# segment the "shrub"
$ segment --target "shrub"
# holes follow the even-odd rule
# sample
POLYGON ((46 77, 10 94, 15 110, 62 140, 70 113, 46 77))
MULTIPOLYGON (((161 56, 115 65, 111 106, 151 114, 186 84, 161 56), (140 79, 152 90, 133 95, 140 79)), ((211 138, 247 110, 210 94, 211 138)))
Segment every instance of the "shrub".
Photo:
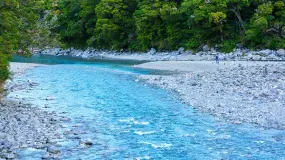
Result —
POLYGON ((8 80, 9 76, 9 66, 8 68, 9 64, 9 58, 8 56, 4 54, 0 54, 0 85, 4 83, 7 78, 8 80))

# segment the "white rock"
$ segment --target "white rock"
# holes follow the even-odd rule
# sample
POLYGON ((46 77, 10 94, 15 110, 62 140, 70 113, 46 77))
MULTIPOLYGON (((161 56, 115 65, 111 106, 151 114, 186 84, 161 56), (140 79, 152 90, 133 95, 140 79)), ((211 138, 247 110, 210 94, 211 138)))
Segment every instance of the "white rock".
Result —
POLYGON ((278 50, 277 51, 277 55, 280 56, 285 56, 285 50, 284 49, 280 49, 278 50))
POLYGON ((157 51, 153 48, 151 48, 151 49, 148 53, 152 55, 154 55, 157 51))
POLYGON ((247 55, 246 59, 248 60, 252 59, 253 55, 251 53, 247 55))
POLYGON ((204 53, 205 52, 210 51, 210 47, 208 45, 204 45, 203 48, 204 53))
POLYGON ((47 151, 50 153, 55 154, 56 154, 60 153, 60 149, 54 146, 49 146, 51 147, 48 147, 47 151))
POLYGON ((267 56, 268 55, 272 54, 272 50, 267 49, 265 50, 258 51, 261 53, 267 56))
POLYGON ((238 56, 242 56, 243 53, 242 52, 240 49, 235 49, 234 54, 238 56))
POLYGON ((80 143, 79 148, 84 148, 82 149, 87 148, 88 148, 92 146, 93 144, 93 143, 92 139, 88 138, 88 139, 81 140, 80 143))
POLYGON ((181 46, 178 50, 179 55, 180 54, 183 54, 185 49, 182 47, 181 46))
POLYGON ((186 49, 185 54, 189 55, 187 54, 192 54, 191 51, 187 50, 186 49))
POLYGON ((57 98, 50 96, 49 95, 46 99, 47 101, 54 100, 57 98))
POLYGON ((274 54, 269 54, 271 55, 267 56, 267 59, 270 60, 278 60, 278 57, 274 54))
POLYGON ((259 55, 253 55, 252 58, 254 61, 257 61, 261 59, 261 56, 259 55))
POLYGON ((84 139, 79 142, 82 144, 89 145, 89 146, 93 145, 93 142, 91 138, 86 138, 88 139, 84 139))
POLYGON ((224 55, 220 55, 219 58, 219 60, 225 60, 225 56, 224 55))

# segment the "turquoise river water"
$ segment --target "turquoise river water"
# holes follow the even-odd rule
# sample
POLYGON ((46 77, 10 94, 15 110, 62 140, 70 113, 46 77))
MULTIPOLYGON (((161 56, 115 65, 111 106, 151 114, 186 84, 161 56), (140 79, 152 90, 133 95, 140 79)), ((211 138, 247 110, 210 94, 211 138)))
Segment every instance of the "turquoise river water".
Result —
MULTIPOLYGON (((96 144, 89 149, 77 149, 78 142, 72 139, 61 143, 62 152, 61 159, 82 159, 86 160, 99 159, 155 159, 174 160, 179 159, 186 160, 196 159, 200 160, 225 159, 270 159, 274 160, 285 159, 285 132, 276 130, 265 130, 248 124, 236 125, 218 121, 212 116, 196 112, 192 107, 182 103, 171 93, 159 88, 135 81, 137 75, 144 74, 164 74, 155 71, 136 69, 129 66, 138 62, 126 61, 86 61, 60 57, 39 56, 28 59, 16 57, 13 61, 45 63, 54 64, 29 70, 24 76, 16 77, 15 81, 30 81, 38 83, 36 87, 11 93, 8 97, 19 99, 24 99, 30 103, 41 106, 49 105, 51 110, 59 112, 67 112, 67 116, 73 120, 67 125, 82 124, 81 129, 88 133, 79 135, 82 138, 92 138, 96 144), (56 97, 52 102, 44 100, 49 96, 56 97)), ((39 159, 45 151, 28 149, 20 151, 21 159, 39 159)))

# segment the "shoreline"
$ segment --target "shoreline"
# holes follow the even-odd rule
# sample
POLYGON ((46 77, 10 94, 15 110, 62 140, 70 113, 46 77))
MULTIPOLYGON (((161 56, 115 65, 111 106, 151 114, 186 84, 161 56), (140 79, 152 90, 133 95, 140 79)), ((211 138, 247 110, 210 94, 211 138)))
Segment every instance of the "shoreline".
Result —
MULTIPOLYGON (((17 152, 20 150, 30 149, 41 150, 46 153, 42 158, 58 158, 61 153, 60 149, 58 146, 57 142, 64 140, 64 135, 60 131, 64 122, 64 118, 68 118, 55 112, 46 111, 42 107, 38 106, 34 106, 30 104, 27 104, 21 100, 13 99, 9 98, 5 96, 0 102, 0 159, 15 159, 19 158, 17 152)), ((38 84, 29 81, 20 83, 16 81, 13 81, 13 77, 21 76, 28 70, 37 67, 46 65, 27 63, 19 63, 11 62, 10 65, 10 70, 12 74, 12 80, 8 80, 5 84, 8 93, 16 91, 30 88, 38 84)))
MULTIPOLYGON (((282 71, 285 73, 285 62, 259 61, 221 61, 219 66, 213 61, 153 61, 132 66, 137 68, 176 72, 179 74, 171 75, 142 75, 137 77, 139 81, 143 81, 149 84, 158 86, 171 91, 177 92, 181 101, 190 105, 201 112, 205 112, 229 122, 238 124, 243 123, 251 123, 266 128, 285 129, 285 116, 279 114, 285 112, 282 106, 285 106, 285 88, 285 84, 281 80, 285 79, 285 75, 282 71)), ((14 63, 14 72, 19 75, 24 73, 28 69, 43 65, 37 64, 28 64, 28 67, 22 67, 20 70, 18 65, 22 65, 26 63, 14 63)), ((13 91, 23 88, 23 84, 15 85, 9 89, 13 91)), ((28 84, 27 86, 34 84, 28 84)))
POLYGON ((24 74, 27 70, 35 68, 36 67, 45 66, 47 65, 42 64, 30 63, 26 63, 14 62, 10 62, 9 68, 11 73, 14 75, 20 75, 24 74))
MULTIPOLYGON (((173 75, 141 75, 136 78, 142 82, 158 86, 178 94, 181 101, 188 104, 200 112, 208 113, 219 119, 235 124, 248 123, 254 124, 267 129, 273 128, 281 130, 285 129, 285 93, 285 62, 271 62, 221 61, 219 66, 213 61, 157 61, 136 65, 133 67, 170 71, 180 73, 173 75)), ((9 101, 7 100, 0 103, 0 120, 0 158, 17 158, 17 150, 31 148, 43 150, 45 154, 41 157, 46 159, 53 158, 59 158, 63 152, 58 143, 63 142, 74 137, 73 135, 85 133, 71 129, 67 125, 71 119, 55 111, 51 112, 44 107, 27 105, 20 101, 9 101), (14 129, 5 130, 7 122, 9 127, 14 129), (18 138, 22 135, 27 135, 23 138, 18 138), (59 132, 65 130, 63 133, 59 132)), ((27 63, 16 63, 12 62, 10 68, 14 76, 20 76, 30 69, 36 67, 46 65, 27 63)), ((11 81, 7 83, 9 92, 30 88, 38 84, 29 81, 21 83, 11 81)), ((81 138, 79 149, 88 147, 93 144, 92 139, 82 140, 81 138)))
POLYGON ((285 130, 285 99, 285 63, 281 62, 223 62, 219 65, 209 61, 193 62, 187 62, 180 64, 182 62, 164 62, 159 61, 155 62, 150 62, 134 66, 134 67, 141 68, 167 70, 179 72, 181 74, 169 75, 141 75, 137 77, 137 80, 152 85, 158 86, 170 91, 178 93, 180 99, 194 108, 203 113, 208 113, 219 119, 221 119, 234 124, 247 123, 253 124, 268 129, 272 128, 281 130, 285 130))
POLYGON ((68 56, 81 58, 86 59, 101 59, 124 60, 128 60, 149 61, 211 61, 215 60, 216 55, 219 55, 220 60, 225 61, 285 61, 285 49, 273 50, 266 49, 264 50, 254 51, 244 48, 237 48, 232 51, 234 52, 227 53, 219 52, 214 49, 209 49, 200 51, 196 53, 192 53, 192 52, 181 47, 176 51, 171 51, 159 52, 152 48, 149 52, 125 52, 111 51, 97 50, 93 48, 89 48, 85 50, 80 50, 71 48, 67 49, 55 48, 48 49, 35 51, 33 54, 38 55, 68 56))

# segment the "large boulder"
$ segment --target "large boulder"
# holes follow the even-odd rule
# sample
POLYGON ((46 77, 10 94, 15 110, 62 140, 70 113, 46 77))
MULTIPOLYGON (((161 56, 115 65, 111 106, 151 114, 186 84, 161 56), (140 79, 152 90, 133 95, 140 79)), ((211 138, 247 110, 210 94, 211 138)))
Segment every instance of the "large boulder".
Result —
POLYGON ((226 60, 226 58, 224 54, 220 54, 222 55, 219 55, 219 60, 226 60))
POLYGON ((151 48, 151 49, 148 53, 152 55, 154 55, 157 51, 153 48, 151 48))
POLYGON ((232 52, 231 52, 227 54, 227 59, 231 59, 232 60, 236 58, 236 54, 235 54, 232 52))
POLYGON ((235 45, 237 46, 235 47, 239 48, 243 48, 243 45, 240 43, 239 43, 235 45))
POLYGON ((278 60, 279 58, 274 54, 269 54, 271 55, 267 56, 267 59, 270 60, 278 60))
POLYGON ((242 49, 235 49, 234 52, 235 55, 238 56, 242 56, 243 54, 241 50, 242 49))
POLYGON ((265 57, 261 57, 261 58, 262 61, 266 61, 268 59, 265 57))
POLYGON ((208 45, 204 45, 203 48, 202 48, 204 52, 207 52, 211 50, 211 49, 208 45))
POLYGON ((54 154, 56 154, 60 153, 60 149, 54 146, 51 146, 47 148, 47 152, 54 154))
POLYGON ((285 50, 284 49, 280 49, 278 50, 277 51, 277 55, 280 56, 285 56, 285 50))
POLYGON ((87 148, 91 147, 94 143, 93 143, 92 139, 88 138, 86 139, 84 139, 80 141, 79 149, 80 148, 87 148))
POLYGON ((253 56, 251 53, 247 55, 246 58, 247 60, 251 60, 253 56))
POLYGON ((267 50, 263 50, 259 51, 259 53, 264 55, 267 56, 273 53, 273 51, 269 49, 265 49, 267 50))
POLYGON ((178 50, 178 54, 184 54, 184 50, 186 50, 182 47, 181 46, 178 50))
POLYGON ((260 55, 253 55, 252 58, 252 60, 257 61, 258 61, 262 58, 261 57, 260 55))
POLYGON ((186 49, 185 54, 190 55, 188 54, 192 54, 191 51, 187 50, 186 49))

